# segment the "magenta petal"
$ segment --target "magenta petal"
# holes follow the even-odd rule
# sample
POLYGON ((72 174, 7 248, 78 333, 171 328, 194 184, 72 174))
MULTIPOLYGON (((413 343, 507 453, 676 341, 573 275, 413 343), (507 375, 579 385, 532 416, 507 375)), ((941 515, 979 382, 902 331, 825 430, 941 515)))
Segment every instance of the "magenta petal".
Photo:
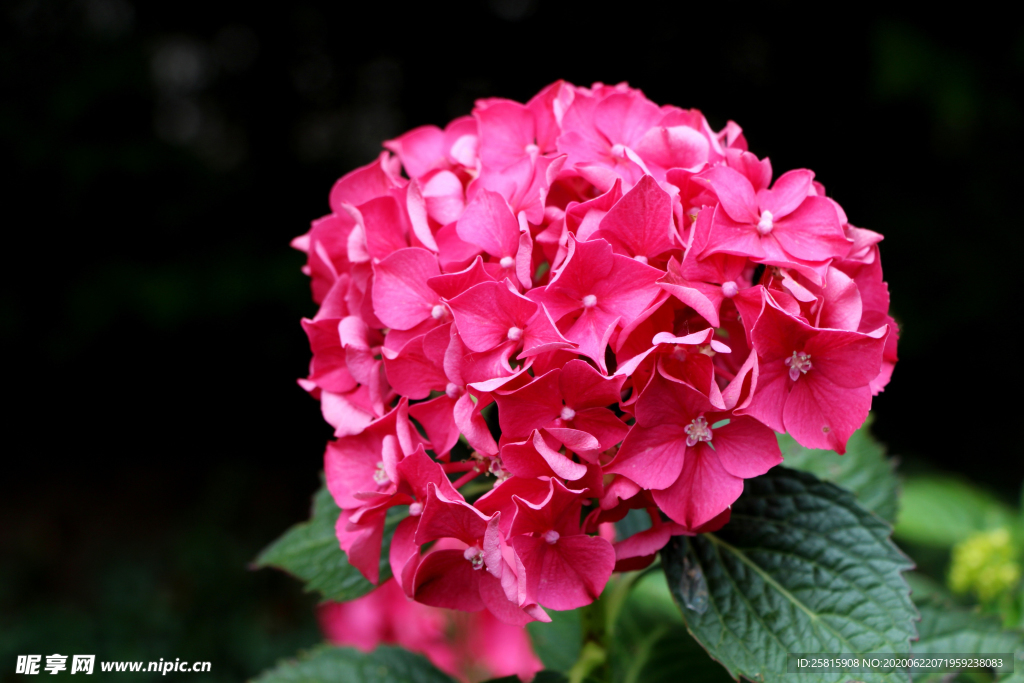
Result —
POLYGON ((865 386, 879 374, 886 339, 884 330, 879 336, 835 330, 822 330, 812 339, 808 341, 804 349, 811 357, 813 365, 811 372, 820 373, 838 386, 850 388, 865 386))
POLYGON ((452 399, 445 394, 436 398, 410 406, 409 413, 414 418, 423 426, 431 443, 431 447, 437 455, 447 454, 458 441, 459 429, 455 422, 453 413, 457 399, 452 399))
POLYGON ((559 380, 560 370, 554 370, 536 378, 530 383, 512 392, 506 394, 498 393, 494 395, 498 405, 498 413, 502 434, 509 438, 523 438, 536 428, 545 426, 558 417, 563 406, 559 388, 559 380))
POLYGON ((499 344, 511 340, 510 331, 515 328, 520 339, 529 319, 533 318, 539 307, 536 303, 510 290, 504 282, 484 282, 474 286, 448 302, 463 341, 467 347, 476 352, 487 352, 499 344))
POLYGON ((488 575, 481 569, 474 569, 471 563, 466 560, 462 550, 444 549, 431 552, 424 556, 415 572, 413 596, 416 601, 430 606, 473 612, 483 609, 485 605, 480 596, 479 583, 481 576, 488 575))
MULTIPOLYGON (((572 481, 582 478, 587 472, 586 465, 572 461, 565 455, 548 445, 539 431, 535 431, 533 437, 533 444, 537 451, 559 477, 572 481)), ((597 441, 588 435, 583 435, 592 439, 587 444, 591 443, 596 447, 597 441)), ((564 432, 572 432, 576 430, 556 430, 564 432)))
POLYGON ((735 414, 752 416, 775 431, 781 433, 786 431, 783 415, 788 395, 793 385, 782 358, 770 363, 758 364, 758 376, 756 389, 747 407, 735 409, 735 414))
POLYGON ((534 619, 515 603, 509 599, 503 588, 501 580, 489 574, 479 576, 479 594, 484 605, 488 611, 502 623, 517 626, 522 626, 534 619))
POLYGON ((450 500, 441 496, 435 484, 430 484, 417 532, 416 542, 421 545, 428 542, 442 538, 455 538, 469 545, 484 537, 489 519, 473 507, 461 500, 450 500))
POLYGON ((658 126, 650 129, 636 145, 636 151, 644 160, 666 169, 679 168, 698 170, 708 161, 710 146, 703 134, 688 126, 658 126))
POLYGON ((392 538, 389 551, 389 560, 393 575, 397 583, 404 588, 403 579, 403 570, 412 558, 418 554, 419 547, 415 542, 416 529, 419 521, 419 517, 408 517, 397 524, 392 538))
POLYGON ((559 384, 566 405, 576 410, 606 406, 618 403, 621 397, 621 388, 626 378, 621 377, 608 377, 600 373, 583 360, 571 360, 563 366, 559 384))
POLYGON ((604 538, 581 535, 560 537, 556 543, 550 544, 540 538, 519 536, 512 539, 513 548, 522 562, 525 574, 526 593, 535 597, 538 603, 550 609, 561 610, 574 609, 591 603, 599 596, 612 572, 615 564, 615 551, 604 538))
POLYGON ((702 442, 694 448, 689 450, 682 472, 676 482, 666 489, 653 491, 654 500, 668 516, 688 529, 694 530, 722 513, 739 497, 743 490, 743 479, 730 474, 723 466, 714 450, 702 442))
POLYGON ((598 450, 606 450, 621 442, 630 429, 614 412, 605 408, 590 408, 578 411, 572 421, 573 426, 577 429, 592 435, 598 440, 598 450))
POLYGON ((677 535, 686 532, 680 526, 674 523, 663 523, 656 526, 635 534, 623 540, 613 544, 617 562, 626 559, 650 556, 662 549, 673 535, 677 535))
POLYGON ((733 417, 727 425, 713 430, 712 443, 723 467, 728 473, 745 479, 761 475, 782 462, 782 456, 774 432, 763 424, 750 417, 733 417))
POLYGON ((546 308, 541 305, 532 319, 528 322, 523 335, 523 350, 519 357, 526 358, 547 352, 575 346, 560 333, 546 308))
POLYGON ((814 173, 806 169, 796 169, 788 172, 779 177, 773 185, 771 190, 763 190, 757 193, 757 198, 761 209, 771 211, 773 217, 777 220, 791 213, 799 207, 804 200, 810 194, 814 173))
POLYGON ((438 304, 437 296, 427 284, 427 279, 441 274, 435 256, 425 249, 413 247, 395 251, 374 266, 373 302, 376 315, 389 327, 401 330, 407 330, 430 318, 434 306, 438 304))
POLYGON ((604 470, 607 474, 621 474, 646 489, 660 489, 668 487, 676 480, 683 468, 686 451, 686 436, 683 425, 673 424, 661 424, 648 428, 634 425, 624 440, 615 458, 604 470))
MULTIPOLYGON (((501 454, 502 468, 513 475, 517 479, 524 479, 533 480, 538 477, 554 476, 555 472, 534 445, 533 435, 521 442, 515 442, 507 443, 501 446, 501 454)), ((511 525, 511 516, 507 521, 511 525)))
POLYGON ((426 399, 432 391, 442 391, 448 382, 441 366, 424 354, 424 336, 420 336, 405 345, 400 353, 393 358, 385 355, 383 361, 388 381, 398 393, 411 399, 426 399))
POLYGON ((807 197, 793 213, 776 221, 771 235, 775 237, 786 253, 801 260, 812 261, 820 261, 844 256, 849 250, 851 242, 847 239, 838 219, 835 208, 825 197, 807 197))
POLYGON ((361 524, 350 530, 346 513, 342 511, 335 528, 340 546, 346 553, 350 564, 358 570, 371 583, 376 584, 379 579, 379 568, 385 517, 384 512, 378 512, 367 519, 361 524))
POLYGON ((497 193, 485 189, 478 192, 457 222, 457 234, 461 240, 478 246, 491 255, 498 258, 510 257, 514 259, 519 247, 519 225, 504 197, 497 193))
POLYGON ((674 247, 670 236, 673 228, 671 197, 658 184, 652 176, 646 175, 619 200, 605 216, 595 237, 607 239, 615 251, 630 257, 641 256, 650 260, 674 247))
POLYGON ((543 430, 563 444, 570 450, 574 452, 585 451, 592 451, 598 449, 600 445, 597 439, 592 435, 586 432, 570 428, 548 427, 543 430))
POLYGON ((749 180, 738 172, 726 166, 713 166, 700 174, 716 193, 724 210, 733 221, 740 223, 757 223, 759 219, 755 193, 749 180))
POLYGON ((847 388, 836 385, 821 375, 811 377, 810 373, 796 381, 785 404, 784 419, 786 430, 802 445, 809 448, 828 449, 844 454, 847 440, 863 423, 867 416, 871 402, 871 390, 867 385, 857 388, 847 388))

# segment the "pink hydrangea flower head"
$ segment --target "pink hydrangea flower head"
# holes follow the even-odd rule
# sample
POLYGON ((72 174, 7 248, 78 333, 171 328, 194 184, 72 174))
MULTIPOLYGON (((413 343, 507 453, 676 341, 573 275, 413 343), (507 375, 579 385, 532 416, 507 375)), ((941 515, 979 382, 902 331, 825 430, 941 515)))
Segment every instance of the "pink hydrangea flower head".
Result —
MULTIPOLYGON (((388 514, 405 514, 390 538, 391 592, 402 596, 406 611, 447 609, 475 614, 474 638, 492 628, 513 643, 490 659, 488 672, 529 674, 539 666, 513 634, 528 620, 550 620, 545 609, 574 609, 597 599, 612 572, 646 567, 673 535, 702 533, 725 525, 745 482, 782 462, 774 432, 787 432, 805 446, 841 451, 891 377, 897 358, 897 332, 881 267, 880 234, 855 226, 808 169, 790 170, 774 179, 772 163, 749 152, 741 127, 732 122, 716 132, 698 110, 658 105, 625 83, 582 87, 558 80, 525 103, 489 97, 443 128, 425 125, 388 141, 377 160, 340 178, 329 194, 330 211, 292 244, 304 253, 317 313, 301 322, 313 352, 308 375, 298 382, 316 400, 335 434, 323 457, 328 489, 341 510, 335 529, 339 545, 368 580, 377 583, 388 514), (645 510, 650 529, 621 539, 613 525, 631 510, 645 510)), ((448 671, 465 671, 429 625, 413 638, 383 616, 363 615, 364 633, 334 625, 337 639, 363 646, 390 639, 417 644, 448 671)), ((332 610, 362 615, 355 603, 332 610)))

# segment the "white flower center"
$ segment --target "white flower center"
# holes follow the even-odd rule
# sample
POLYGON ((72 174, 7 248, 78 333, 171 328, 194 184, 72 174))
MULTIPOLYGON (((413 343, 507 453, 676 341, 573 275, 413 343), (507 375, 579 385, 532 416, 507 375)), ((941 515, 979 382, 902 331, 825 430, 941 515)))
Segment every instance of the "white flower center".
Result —
POLYGON ((481 549, 475 546, 469 547, 464 551, 464 559, 470 562, 474 570, 478 570, 482 568, 484 563, 483 554, 481 549))
POLYGON ((757 228, 758 233, 763 236, 767 235, 773 230, 773 215, 768 209, 762 212, 757 228))
POLYGON ((432 319, 439 320, 446 316, 446 310, 445 306, 441 304, 433 305, 431 312, 432 319))
POLYGON ((510 256, 506 256, 501 258, 499 264, 504 269, 508 269, 512 268, 515 264, 515 259, 510 256))
POLYGON ((806 374, 812 367, 811 356, 803 352, 798 352, 794 351, 792 356, 784 361, 785 365, 789 368, 789 376, 791 380, 795 381, 800 378, 801 374, 806 374))
POLYGON ((591 308, 595 306, 597 302, 597 298, 594 294, 589 294, 583 297, 582 302, 584 308, 591 308))
POLYGON ((636 255, 638 256, 634 256, 634 260, 643 264, 648 264, 649 260, 648 261, 648 257, 641 255, 636 255))
POLYGON ((565 421, 569 421, 573 420, 576 414, 575 410, 567 406, 563 406, 561 410, 560 415, 561 419, 565 421))
POLYGON ((389 483, 390 479, 387 473, 383 462, 378 462, 373 477, 374 480, 378 485, 383 486, 389 483))
POLYGON ((423 510, 423 504, 417 501, 410 504, 409 509, 409 516, 416 517, 421 515, 423 510))
POLYGON ((524 151, 528 154, 535 154, 539 152, 539 148, 536 144, 530 143, 525 146, 524 151))
POLYGON ((692 447, 701 442, 710 442, 712 439, 712 431, 705 418, 701 416, 692 421, 684 430, 687 435, 686 443, 687 447, 692 447))
POLYGON ((722 284, 722 294, 727 298, 731 298, 735 297, 739 290, 737 283, 733 281, 728 281, 722 284))
POLYGON ((560 539, 560 535, 557 531, 553 530, 548 530, 542 534, 542 538, 549 544, 554 544, 560 539))
POLYGON ((449 398, 453 399, 457 399, 462 393, 462 388, 454 383, 449 382, 446 387, 445 393, 449 398))
POLYGON ((507 338, 512 341, 517 341, 521 339, 523 332, 521 328, 513 326, 508 329, 507 338))

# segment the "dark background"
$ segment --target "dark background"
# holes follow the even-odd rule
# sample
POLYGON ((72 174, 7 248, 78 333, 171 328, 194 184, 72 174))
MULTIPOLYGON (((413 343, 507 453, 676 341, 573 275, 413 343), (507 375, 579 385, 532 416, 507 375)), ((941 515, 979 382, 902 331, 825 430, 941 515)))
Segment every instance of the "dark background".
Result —
POLYGON ((325 211, 333 180, 377 155, 380 141, 410 128, 467 114, 477 96, 503 96, 523 101, 557 77, 581 84, 627 80, 657 102, 700 108, 717 129, 731 118, 743 125, 754 153, 770 156, 776 171, 811 167, 855 223, 886 234, 881 253, 902 335, 894 382, 875 402, 875 431, 910 468, 960 472, 1013 502, 1024 474, 1018 429, 1020 274, 1024 27, 986 13, 921 20, 899 14, 830 16, 775 2, 756 13, 716 3, 703 10, 690 3, 599 5, 508 0, 403 6, 382 3, 307 2, 263 8, 214 2, 33 1, 3 2, 0 56, 0 212, 3 228, 0 306, 4 403, 0 502, 0 680, 12 677, 15 654, 96 654, 99 659, 184 659, 213 661, 213 680, 241 680, 318 638, 310 599, 288 577, 245 569, 260 548, 307 514, 329 429, 294 378, 304 374, 310 353, 298 319, 315 311, 290 240, 325 211))

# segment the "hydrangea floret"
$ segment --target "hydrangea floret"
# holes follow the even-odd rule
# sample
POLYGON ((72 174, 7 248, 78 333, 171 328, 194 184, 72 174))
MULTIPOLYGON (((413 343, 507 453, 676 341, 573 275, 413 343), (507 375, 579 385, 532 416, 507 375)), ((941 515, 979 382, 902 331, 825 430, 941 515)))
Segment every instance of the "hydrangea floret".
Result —
POLYGON ((716 133, 699 111, 657 105, 628 85, 577 87, 559 80, 524 104, 502 99, 478 100, 472 113, 445 127, 423 126, 390 141, 377 160, 342 177, 330 192, 330 211, 292 244, 305 253, 318 313, 304 324, 314 355, 303 387, 318 400, 335 436, 324 454, 327 485, 341 511, 336 534, 352 565, 376 584, 388 509, 407 505, 408 515, 395 529, 388 557, 397 588, 417 603, 466 611, 484 610, 508 625, 551 619, 546 611, 578 608, 597 599, 613 571, 646 567, 671 537, 712 531, 726 524, 745 483, 783 461, 774 432, 789 432, 801 445, 841 452, 893 372, 897 337, 879 257, 880 234, 854 226, 809 170, 797 168, 774 179, 771 163, 750 153, 741 128, 732 121, 716 133), (647 512, 651 527, 624 539, 613 524, 633 509, 647 512))

